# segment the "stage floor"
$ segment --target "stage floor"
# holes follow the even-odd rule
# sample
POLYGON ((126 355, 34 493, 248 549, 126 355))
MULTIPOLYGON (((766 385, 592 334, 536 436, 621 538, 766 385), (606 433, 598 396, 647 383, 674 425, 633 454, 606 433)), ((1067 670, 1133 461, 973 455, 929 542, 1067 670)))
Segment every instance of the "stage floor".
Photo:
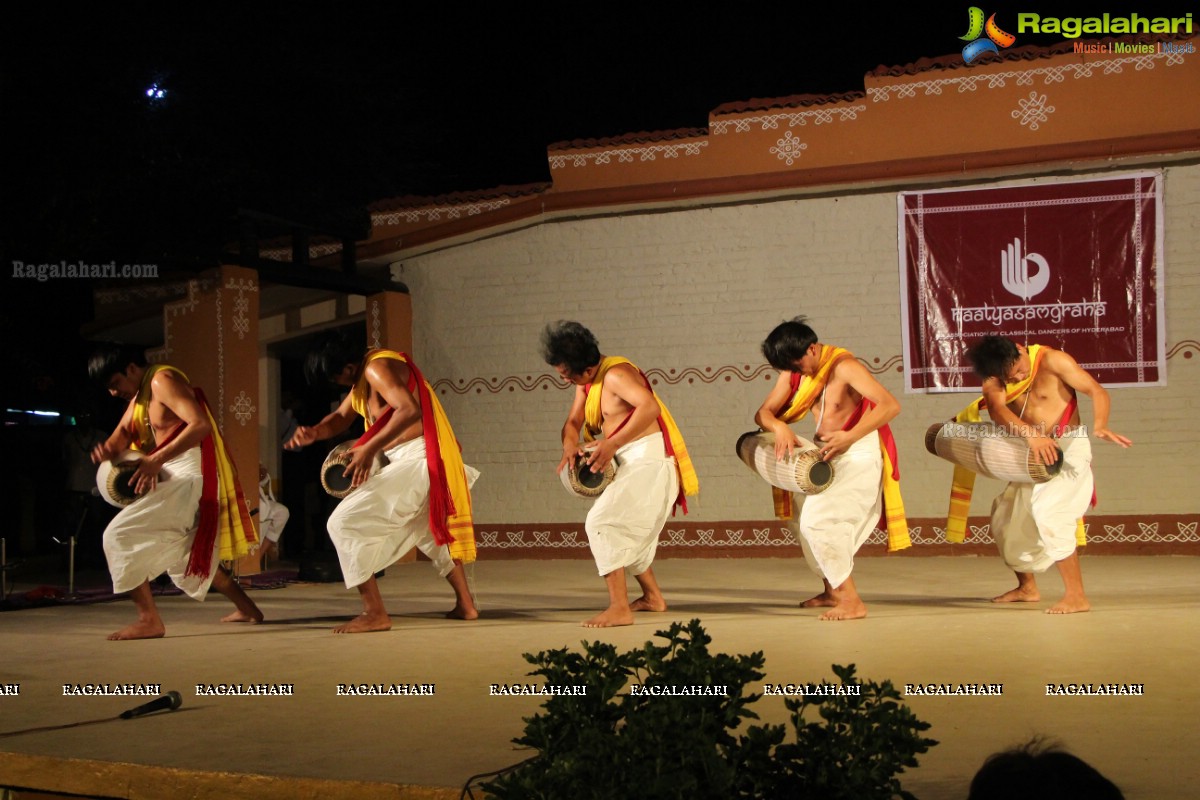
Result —
MULTIPOLYGON (((109 643, 104 636, 132 620, 131 602, 43 608, 0 614, 0 727, 0 733, 115 716, 144 698, 64 696, 64 684, 159 684, 184 696, 179 712, 0 738, 0 785, 115 797, 454 797, 467 778, 526 758, 509 743, 540 704, 535 698, 489 696, 489 684, 526 681, 523 652, 577 646, 581 639, 610 641, 623 648, 641 644, 674 620, 702 619, 719 652, 766 651, 766 683, 804 683, 833 678, 829 665, 856 663, 859 676, 898 684, 1003 684, 1003 696, 909 696, 906 702, 933 727, 925 734, 940 741, 903 780, 904 787, 924 800, 962 800, 971 776, 987 755, 1041 734, 1101 769, 1130 798, 1193 798, 1200 789, 1199 749, 1200 664, 1200 558, 1103 556, 1081 562, 1093 612, 1060 617, 1041 613, 1062 590, 1056 573, 1044 576, 1040 604, 997 606, 984 600, 1010 587, 1011 576, 995 557, 860 558, 854 575, 871 613, 865 621, 819 623, 816 612, 796 607, 820 585, 801 561, 792 559, 664 560, 655 566, 671 611, 641 615, 633 627, 594 631, 577 626, 603 602, 605 588, 589 563, 575 561, 509 561, 478 564, 475 581, 484 617, 470 624, 441 618, 452 603, 451 590, 424 562, 392 567, 381 584, 395 627, 387 633, 335 637, 328 629, 358 611, 357 595, 340 584, 300 585, 251 593, 268 618, 262 626, 219 624, 229 605, 217 594, 202 604, 183 597, 159 598, 167 639, 109 643), (337 696, 340 684, 435 684, 433 696, 383 697, 337 696), (292 684, 293 696, 198 697, 197 684, 292 684), (1143 696, 1047 696, 1046 684, 1144 684, 1143 696)), ((786 721, 783 698, 766 696, 753 706, 766 722, 786 721)))

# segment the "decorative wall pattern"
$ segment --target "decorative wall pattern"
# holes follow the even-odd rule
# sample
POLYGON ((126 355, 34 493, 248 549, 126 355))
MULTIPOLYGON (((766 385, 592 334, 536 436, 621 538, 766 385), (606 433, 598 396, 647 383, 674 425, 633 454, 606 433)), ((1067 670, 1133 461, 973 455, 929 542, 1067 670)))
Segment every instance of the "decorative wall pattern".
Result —
POLYGON ((807 143, 803 142, 798 138, 793 136, 790 130, 785 132, 784 136, 777 140, 775 145, 769 148, 769 152, 790 166, 799 159, 803 151, 808 148, 807 143))
POLYGON ((249 423, 257 409, 245 391, 241 390, 229 409, 240 424, 244 426, 249 423))
POLYGON ((422 221, 435 222, 479 215, 485 212, 497 210, 510 204, 511 200, 505 197, 488 200, 449 205, 430 206, 421 208, 372 213, 371 218, 373 227, 394 226, 402 223, 415 224, 422 221))
POLYGON ((1030 131, 1037 131, 1040 125, 1049 120, 1049 115, 1055 113, 1055 107, 1047 104, 1047 95, 1031 91, 1028 98, 1022 98, 1018 104, 1018 108, 1011 112, 1012 118, 1017 120, 1022 126, 1028 126, 1030 131))
POLYGON ((790 128, 806 125, 810 120, 816 125, 857 120, 859 113, 866 110, 866 105, 856 105, 848 107, 821 107, 796 111, 781 112, 729 119, 712 120, 709 131, 714 135, 722 135, 730 133, 748 133, 756 126, 761 130, 777 130, 783 122, 790 128))
MULTIPOLYGON (((660 536, 659 551, 680 555, 703 552, 710 555, 737 554, 800 556, 801 549, 792 532, 777 521, 668 524, 660 536)), ((480 524, 475 532, 479 550, 503 552, 518 558, 534 552, 584 557, 588 554, 588 540, 582 524, 531 523, 527 525, 491 526, 480 524)), ((1098 516, 1086 524, 1089 546, 1122 545, 1173 545, 1194 546, 1200 543, 1200 518, 1172 517, 1135 519, 1098 516)), ((937 547, 963 547, 946 542, 942 520, 915 519, 909 530, 915 552, 932 555, 937 547)), ((986 518, 972 518, 966 546, 990 546, 995 544, 986 518)), ((886 549, 886 534, 877 527, 865 543, 878 551, 886 549)))
MULTIPOLYGON (((341 241, 309 245, 308 254, 309 259, 315 259, 341 252, 343 248, 341 241)), ((259 254, 261 258, 270 260, 291 262, 293 252, 291 247, 278 247, 261 250, 259 254)))
POLYGON ((633 163, 637 161, 655 161, 660 154, 664 158, 676 158, 682 155, 687 156, 698 155, 709 144, 706 140, 667 144, 643 145, 627 147, 615 147, 597 152, 564 154, 560 153, 550 153, 549 158, 550 169, 561 169, 567 166, 580 167, 593 163, 598 165, 615 163, 633 163))
MULTIPOLYGON (((654 386, 663 383, 670 385, 699 382, 707 384, 736 381, 744 383, 774 380, 779 374, 767 364, 753 366, 744 364, 740 366, 726 365, 718 367, 689 368, 664 370, 656 368, 645 370, 646 375, 654 386)), ((446 378, 432 382, 433 389, 443 395, 451 392, 458 395, 487 392, 492 394, 517 391, 529 392, 538 389, 565 389, 569 384, 556 376, 544 373, 538 375, 512 376, 486 378, 478 377, 453 381, 446 378)), ((861 358, 857 359, 871 372, 878 375, 888 371, 900 371, 901 356, 895 355, 882 362, 877 356, 869 362, 861 358)))
POLYGON ((900 83, 867 88, 867 93, 873 102, 886 102, 894 98, 903 100, 917 97, 920 89, 925 96, 938 95, 952 89, 960 93, 973 92, 978 88, 995 89, 1007 87, 1009 81, 1015 81, 1016 86, 1032 86, 1039 77, 1045 86, 1062 83, 1068 76, 1078 80, 1122 73, 1127 66, 1139 70, 1151 70, 1161 63, 1168 67, 1184 64, 1184 56, 1180 53, 1158 53, 1043 67, 1026 67, 1000 72, 979 72, 960 74, 951 77, 916 81, 910 80, 900 83))

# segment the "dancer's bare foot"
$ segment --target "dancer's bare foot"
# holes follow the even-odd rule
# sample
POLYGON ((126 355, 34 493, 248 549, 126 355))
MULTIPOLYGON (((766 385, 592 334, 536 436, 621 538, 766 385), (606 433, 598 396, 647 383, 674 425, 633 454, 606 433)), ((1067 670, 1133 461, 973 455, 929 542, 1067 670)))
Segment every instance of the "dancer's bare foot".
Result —
POLYGON ((1090 610, 1090 602, 1083 595, 1073 596, 1068 596, 1063 597, 1057 604, 1046 610, 1046 614, 1053 614, 1058 615, 1085 612, 1090 610))
POLYGON ((221 618, 220 622, 240 622, 252 624, 256 624, 261 623, 264 617, 261 611, 255 605, 252 612, 247 612, 239 609, 221 618))
POLYGON ((386 614, 378 615, 364 612, 346 624, 335 627, 333 633, 338 634, 372 632, 390 631, 391 625, 390 617, 386 614))
POLYGON ((165 627, 160 620, 139 620, 109 635, 107 640, 127 640, 161 638, 165 635, 165 627))
POLYGON ((240 586, 226 571, 223 567, 218 567, 213 577, 212 586, 234 604, 236 610, 221 618, 221 622, 240 622, 256 624, 263 620, 263 615, 261 611, 240 586))
POLYGON ((991 602, 996 603, 1029 602, 1036 602, 1040 601, 1040 592, 1035 585, 1023 585, 992 598, 991 602))
POLYGON ((800 608, 827 607, 836 607, 837 601, 830 592, 826 591, 800 603, 800 608))
POLYGON ((633 613, 629 608, 615 609, 610 607, 599 614, 581 623, 582 627, 595 628, 603 628, 633 625, 634 620, 633 613))
POLYGON ((479 612, 473 604, 465 604, 459 601, 453 609, 445 614, 445 618, 449 619, 470 620, 476 620, 479 616, 479 612))
POLYGON ((867 614, 867 609, 864 603, 858 597, 851 599, 844 599, 817 618, 823 621, 839 621, 865 618, 867 614))
POLYGON ((664 612, 669 610, 664 598, 660 595, 649 597, 644 595, 630 604, 631 611, 636 612, 646 611, 653 612, 664 612))

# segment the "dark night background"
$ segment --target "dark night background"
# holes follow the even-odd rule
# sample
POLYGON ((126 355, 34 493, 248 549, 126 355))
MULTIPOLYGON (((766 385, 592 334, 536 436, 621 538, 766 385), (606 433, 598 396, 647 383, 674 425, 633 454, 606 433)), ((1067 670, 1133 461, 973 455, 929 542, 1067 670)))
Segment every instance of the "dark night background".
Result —
MULTIPOLYGON (((3 13, 2 95, 4 127, 3 222, 0 256, 4 272, 0 329, 3 340, 4 399, 8 407, 69 409, 80 392, 87 345, 79 327, 91 319, 92 281, 14 279, 12 262, 157 263, 162 278, 211 267, 237 235, 236 210, 250 209, 304 222, 368 230, 366 203, 403 194, 433 194, 549 180, 545 146, 556 141, 706 125, 708 112, 719 104, 759 97, 862 91, 866 71, 960 52, 970 3, 888 5, 878 14, 859 4, 646 4, 456 4, 433 10, 408 4, 359 3, 315 8, 297 3, 265 2, 244 5, 108 4, 81 9, 63 4, 9 4, 3 13), (156 102, 144 92, 155 82, 167 92, 156 102)), ((1116 4, 1010 3, 980 4, 1002 27, 1015 32, 1017 10, 1064 16, 1112 13, 1171 16, 1195 9, 1194 3, 1148 1, 1116 4)), ((1063 36, 1020 36, 1017 45, 1061 44, 1063 36)))

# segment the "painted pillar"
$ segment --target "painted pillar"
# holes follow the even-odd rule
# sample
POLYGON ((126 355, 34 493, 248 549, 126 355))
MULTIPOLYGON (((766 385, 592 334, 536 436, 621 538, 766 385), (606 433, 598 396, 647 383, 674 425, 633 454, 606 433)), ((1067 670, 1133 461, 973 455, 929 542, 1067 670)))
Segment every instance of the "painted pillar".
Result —
POLYGON ((383 292, 367 297, 366 320, 367 344, 370 349, 382 347, 412 354, 412 310, 410 294, 396 292, 383 292))
MULTIPOLYGON (((163 311, 164 346, 150 354, 151 360, 172 365, 184 371, 193 385, 203 390, 238 472, 248 507, 253 511, 258 507, 259 427, 259 361, 258 344, 259 288, 257 272, 234 266, 222 266, 190 282, 187 299, 165 304, 163 311)), ((255 556, 245 571, 258 571, 255 556)))

